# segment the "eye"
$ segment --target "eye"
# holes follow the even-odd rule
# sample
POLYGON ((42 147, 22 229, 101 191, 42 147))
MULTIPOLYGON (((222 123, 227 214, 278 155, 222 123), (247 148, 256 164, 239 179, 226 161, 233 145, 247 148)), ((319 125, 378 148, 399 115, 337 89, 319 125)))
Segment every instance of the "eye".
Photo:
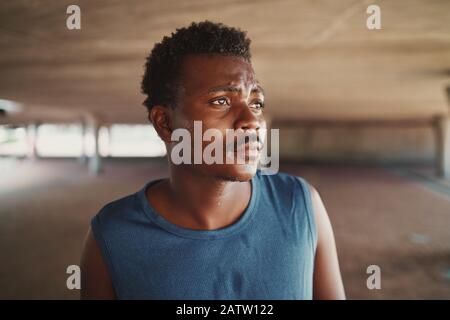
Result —
POLYGON ((259 100, 255 100, 257 101, 252 102, 252 106, 256 106, 253 108, 258 109, 263 109, 265 106, 264 102, 259 100))
POLYGON ((229 106, 230 104, 229 100, 225 97, 221 97, 210 101, 211 104, 221 106, 229 106))

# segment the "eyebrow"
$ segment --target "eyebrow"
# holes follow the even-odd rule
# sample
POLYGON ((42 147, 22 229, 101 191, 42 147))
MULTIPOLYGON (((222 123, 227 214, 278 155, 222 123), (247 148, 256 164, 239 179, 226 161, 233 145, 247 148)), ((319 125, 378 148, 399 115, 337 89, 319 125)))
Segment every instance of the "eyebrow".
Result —
MULTIPOLYGON (((207 91, 207 93, 224 92, 241 92, 241 90, 239 87, 230 85, 222 85, 224 86, 219 86, 211 88, 207 91)), ((264 89, 263 89, 259 84, 251 90, 251 93, 262 93, 264 96, 265 94, 264 89)))

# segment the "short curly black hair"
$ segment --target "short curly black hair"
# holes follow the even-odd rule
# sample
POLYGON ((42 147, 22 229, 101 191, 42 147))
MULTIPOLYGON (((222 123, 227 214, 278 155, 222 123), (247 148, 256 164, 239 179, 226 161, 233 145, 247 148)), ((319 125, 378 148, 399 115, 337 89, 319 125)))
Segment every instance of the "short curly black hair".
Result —
POLYGON ((165 36, 162 41, 156 44, 147 58, 145 66, 145 72, 141 84, 141 92, 148 96, 142 104, 150 111, 153 106, 158 105, 168 106, 173 108, 177 105, 178 89, 178 71, 181 65, 183 57, 190 54, 215 54, 240 57, 249 62, 251 58, 250 49, 250 44, 251 40, 247 37, 247 33, 239 29, 227 26, 221 23, 215 23, 207 20, 199 23, 194 22, 188 27, 178 29, 169 37, 165 36))

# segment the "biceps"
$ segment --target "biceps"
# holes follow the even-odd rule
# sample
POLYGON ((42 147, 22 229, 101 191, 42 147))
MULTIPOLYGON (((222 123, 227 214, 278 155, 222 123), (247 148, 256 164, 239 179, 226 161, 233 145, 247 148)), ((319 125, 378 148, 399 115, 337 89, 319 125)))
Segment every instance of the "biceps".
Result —
POLYGON ((86 238, 83 252, 81 260, 81 299, 115 299, 115 294, 111 280, 100 250, 93 235, 91 230, 89 230, 86 238))
POLYGON ((314 299, 345 299, 345 294, 340 271, 333 230, 327 213, 322 201, 317 191, 313 188, 312 193, 313 206, 315 213, 318 240, 315 260, 314 277, 314 299))
POLYGON ((335 242, 328 238, 329 244, 318 244, 315 260, 314 277, 314 299, 345 299, 345 297, 338 261, 337 255, 334 243, 335 242))

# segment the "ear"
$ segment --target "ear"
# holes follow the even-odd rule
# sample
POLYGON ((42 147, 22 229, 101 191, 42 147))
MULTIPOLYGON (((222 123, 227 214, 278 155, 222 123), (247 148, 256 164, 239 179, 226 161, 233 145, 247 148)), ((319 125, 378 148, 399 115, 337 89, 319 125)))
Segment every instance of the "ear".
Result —
POLYGON ((153 125, 156 131, 162 140, 167 143, 171 143, 171 135, 173 130, 172 127, 172 108, 160 105, 156 105, 151 108, 151 110, 148 115, 148 119, 153 125))

